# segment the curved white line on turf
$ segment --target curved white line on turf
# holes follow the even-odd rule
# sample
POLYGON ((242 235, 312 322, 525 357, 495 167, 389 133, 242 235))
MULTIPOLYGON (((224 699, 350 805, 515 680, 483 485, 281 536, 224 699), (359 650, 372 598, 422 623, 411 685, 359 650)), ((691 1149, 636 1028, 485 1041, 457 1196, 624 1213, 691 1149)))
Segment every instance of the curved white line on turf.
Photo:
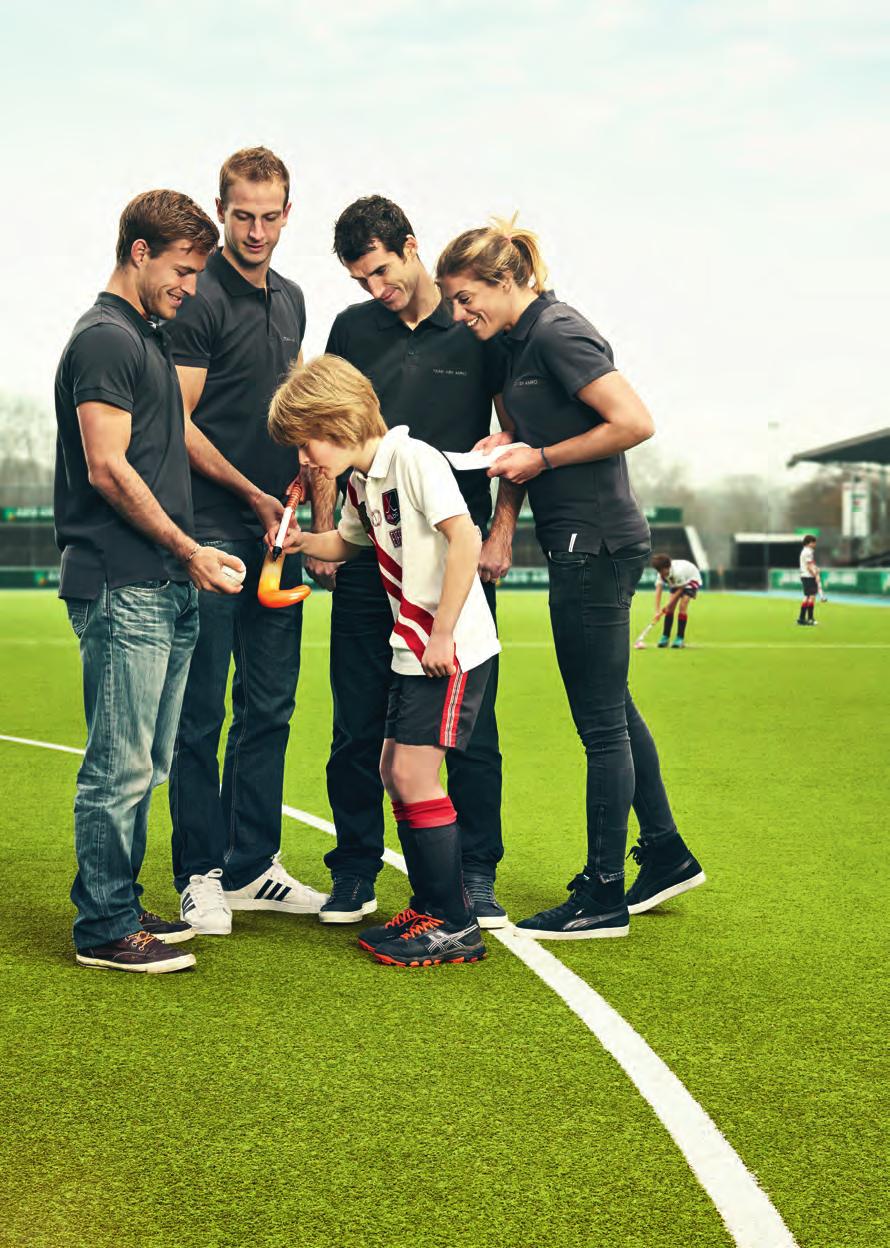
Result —
MULTIPOLYGON (((760 1185, 705 1111, 647 1042, 590 986, 535 940, 518 934, 515 930, 487 931, 535 973, 577 1015, 621 1067, 656 1114, 684 1156, 696 1177, 711 1199, 739 1248, 797 1248, 795 1240, 760 1185)), ((285 815, 335 836, 333 823, 284 804, 282 810, 285 815)), ((384 861, 407 875, 404 856, 384 848, 384 861)))
MULTIPOLYGON (((594 989, 534 940, 509 931, 490 931, 504 946, 534 972, 577 1015, 621 1067, 665 1127, 720 1214, 738 1248, 799 1248, 771 1201, 711 1119, 674 1074, 641 1037, 594 989)), ((331 835, 336 835, 333 823, 288 805, 281 806, 286 816, 331 835)), ((78 755, 84 754, 82 749, 0 734, 0 740, 78 755)), ((383 861, 407 875, 403 856, 385 848, 383 861)))
POLYGON ((78 755, 83 755, 84 751, 80 749, 63 745, 36 740, 22 738, 0 734, 0 740, 62 752, 78 755))

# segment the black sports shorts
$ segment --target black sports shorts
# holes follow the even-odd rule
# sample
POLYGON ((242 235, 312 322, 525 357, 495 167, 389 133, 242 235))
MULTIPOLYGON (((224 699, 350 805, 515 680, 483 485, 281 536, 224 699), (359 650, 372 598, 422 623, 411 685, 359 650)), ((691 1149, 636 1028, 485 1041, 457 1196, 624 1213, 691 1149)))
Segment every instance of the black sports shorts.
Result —
POLYGON ((817 592, 817 580, 813 577, 802 576, 801 580, 804 596, 814 596, 817 592))
POLYGON ((468 671, 458 670, 450 677, 432 677, 393 673, 389 694, 384 736, 404 745, 429 745, 462 751, 467 748, 493 665, 493 660, 489 659, 468 671))

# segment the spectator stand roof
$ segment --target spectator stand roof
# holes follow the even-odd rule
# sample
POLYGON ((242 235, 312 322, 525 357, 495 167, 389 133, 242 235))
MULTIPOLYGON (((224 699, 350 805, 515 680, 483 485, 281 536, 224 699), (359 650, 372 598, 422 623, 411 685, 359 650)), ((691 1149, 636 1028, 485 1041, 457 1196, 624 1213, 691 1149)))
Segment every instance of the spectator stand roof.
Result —
POLYGON ((827 464, 869 464, 885 466, 890 465, 890 427, 871 433, 795 454, 787 463, 789 468, 803 462, 827 464))

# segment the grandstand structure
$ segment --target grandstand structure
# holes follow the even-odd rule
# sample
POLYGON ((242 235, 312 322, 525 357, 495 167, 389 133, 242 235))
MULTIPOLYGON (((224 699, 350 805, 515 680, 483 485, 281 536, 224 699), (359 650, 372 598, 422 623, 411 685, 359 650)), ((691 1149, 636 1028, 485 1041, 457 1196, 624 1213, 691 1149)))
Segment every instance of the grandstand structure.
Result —
MULTIPOLYGON (((832 589, 850 592, 874 593, 890 597, 890 426, 876 431, 794 454, 788 462, 789 469, 800 464, 814 464, 844 470, 844 500, 843 533, 849 544, 848 566, 828 573, 827 582, 832 589), (877 516, 872 518, 868 506, 863 513, 858 511, 858 501, 869 502, 873 486, 877 495, 877 516)), ((781 582, 770 573, 770 586, 781 582)))

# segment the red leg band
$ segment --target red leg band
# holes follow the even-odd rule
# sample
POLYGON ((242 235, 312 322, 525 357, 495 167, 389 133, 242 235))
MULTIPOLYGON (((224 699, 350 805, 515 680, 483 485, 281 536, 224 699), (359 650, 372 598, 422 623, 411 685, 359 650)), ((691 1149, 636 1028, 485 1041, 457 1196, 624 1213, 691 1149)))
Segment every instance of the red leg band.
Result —
POLYGON ((455 823, 457 819, 457 815, 450 798, 446 796, 442 798, 421 802, 401 804, 403 815, 411 827, 417 829, 445 826, 455 823))

